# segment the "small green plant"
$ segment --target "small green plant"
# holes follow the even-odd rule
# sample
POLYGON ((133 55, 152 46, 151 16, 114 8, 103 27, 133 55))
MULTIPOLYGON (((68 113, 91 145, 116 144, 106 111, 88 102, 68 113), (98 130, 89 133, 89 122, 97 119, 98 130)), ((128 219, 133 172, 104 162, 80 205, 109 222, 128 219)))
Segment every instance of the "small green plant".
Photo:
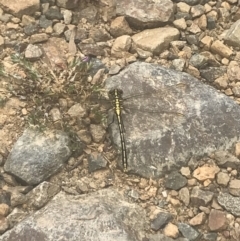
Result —
POLYGON ((6 77, 9 75, 5 72, 3 64, 1 62, 0 64, 0 77, 3 76, 1 77, 6 77))
MULTIPOLYGON (((60 129, 68 134, 70 141, 70 147, 73 154, 76 156, 83 151, 83 145, 70 121, 69 117, 65 111, 61 109, 62 119, 56 122, 52 121, 49 115, 50 110, 54 108, 60 108, 59 99, 62 98, 72 103, 77 102, 83 103, 85 98, 85 93, 88 92, 90 84, 86 81, 88 77, 91 66, 87 60, 83 60, 79 57, 75 57, 68 65, 67 68, 58 72, 51 69, 51 66, 41 61, 32 62, 25 59, 23 55, 19 54, 15 54, 10 57, 12 62, 17 71, 13 73, 5 73, 2 63, 0 66, 0 76, 10 76, 8 86, 8 91, 14 96, 19 96, 24 97, 29 114, 25 117, 27 125, 34 126, 40 131, 44 131, 47 129, 60 129)), ((0 106, 4 106, 6 99, 0 99, 0 106)))
POLYGON ((22 55, 18 54, 13 54, 12 56, 11 54, 11 59, 13 63, 16 63, 25 70, 25 72, 28 76, 29 77, 33 80, 38 80, 42 78, 42 74, 41 76, 40 73, 34 68, 32 63, 24 58, 22 55))

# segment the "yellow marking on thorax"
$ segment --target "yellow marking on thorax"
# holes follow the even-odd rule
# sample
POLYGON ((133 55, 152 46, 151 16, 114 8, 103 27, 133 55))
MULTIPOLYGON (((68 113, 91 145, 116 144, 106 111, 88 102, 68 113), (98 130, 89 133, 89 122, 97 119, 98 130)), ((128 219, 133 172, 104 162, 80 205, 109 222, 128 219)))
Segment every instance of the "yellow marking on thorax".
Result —
POLYGON ((119 115, 121 114, 121 109, 119 97, 116 89, 115 92, 115 111, 119 119, 119 115))

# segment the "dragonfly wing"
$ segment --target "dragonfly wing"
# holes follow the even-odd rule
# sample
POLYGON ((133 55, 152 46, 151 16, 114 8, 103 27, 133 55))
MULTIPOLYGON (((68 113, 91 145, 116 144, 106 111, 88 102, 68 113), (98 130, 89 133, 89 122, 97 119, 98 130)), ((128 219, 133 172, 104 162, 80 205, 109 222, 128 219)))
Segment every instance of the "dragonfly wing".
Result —
POLYGON ((181 89, 186 87, 182 86, 178 85, 179 86, 168 86, 163 88, 159 90, 153 90, 150 92, 136 94, 132 96, 124 98, 124 107, 129 110, 133 111, 137 110, 141 112, 145 112, 151 114, 159 114, 180 115, 185 116, 187 112, 187 106, 184 102, 184 101, 181 97, 183 89, 181 89), (180 89, 175 89, 180 86, 182 88, 180 89))

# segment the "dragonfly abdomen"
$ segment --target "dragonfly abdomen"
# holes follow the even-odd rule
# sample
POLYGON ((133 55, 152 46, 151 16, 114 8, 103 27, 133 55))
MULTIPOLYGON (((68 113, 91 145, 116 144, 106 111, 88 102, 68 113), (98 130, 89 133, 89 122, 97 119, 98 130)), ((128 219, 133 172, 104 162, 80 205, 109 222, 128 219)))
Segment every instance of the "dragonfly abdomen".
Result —
POLYGON ((109 97, 111 98, 114 111, 117 117, 117 119, 119 130, 120 138, 121 142, 122 158, 122 163, 124 172, 128 171, 127 170, 127 153, 125 140, 124 129, 123 121, 122 116, 122 101, 123 103, 122 94, 123 94, 122 90, 118 89, 114 89, 110 91, 109 92, 109 97))

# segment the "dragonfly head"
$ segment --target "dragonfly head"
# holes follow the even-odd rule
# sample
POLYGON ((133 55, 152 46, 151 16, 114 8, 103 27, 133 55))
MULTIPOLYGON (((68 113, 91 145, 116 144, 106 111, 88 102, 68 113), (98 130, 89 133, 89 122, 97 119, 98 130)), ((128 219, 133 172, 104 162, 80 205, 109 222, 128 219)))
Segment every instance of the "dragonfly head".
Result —
POLYGON ((114 98, 119 97, 117 98, 122 97, 123 93, 124 92, 120 89, 116 88, 117 89, 111 89, 109 92, 109 98, 114 98))

